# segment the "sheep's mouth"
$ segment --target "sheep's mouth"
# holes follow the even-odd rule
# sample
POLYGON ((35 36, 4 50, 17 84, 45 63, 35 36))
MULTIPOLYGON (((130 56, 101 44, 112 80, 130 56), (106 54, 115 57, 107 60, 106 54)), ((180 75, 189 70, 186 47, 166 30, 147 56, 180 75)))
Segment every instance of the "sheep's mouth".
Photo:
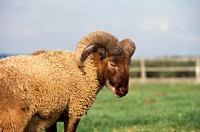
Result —
POLYGON ((111 85, 107 79, 105 86, 110 90, 111 90, 115 97, 120 98, 126 95, 127 92, 125 92, 122 90, 116 90, 116 88, 111 85))

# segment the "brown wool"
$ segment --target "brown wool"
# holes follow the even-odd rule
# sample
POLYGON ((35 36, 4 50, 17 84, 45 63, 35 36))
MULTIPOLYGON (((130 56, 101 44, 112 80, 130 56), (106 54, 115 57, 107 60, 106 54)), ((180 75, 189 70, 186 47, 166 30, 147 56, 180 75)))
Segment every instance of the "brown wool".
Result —
POLYGON ((68 111, 69 116, 71 115, 75 115, 79 118, 88 111, 92 104, 96 98, 96 95, 101 88, 97 78, 96 68, 92 59, 92 55, 91 54, 84 63, 85 66, 83 70, 79 69, 75 60, 75 53, 73 52, 63 51, 58 50, 54 51, 45 51, 44 53, 36 55, 25 55, 9 57, 0 60, 0 97, 4 99, 0 99, 0 131, 2 129, 10 131, 22 131, 26 125, 25 131, 29 131, 32 126, 27 122, 32 119, 38 120, 38 116, 44 119, 43 121, 38 121, 37 131, 48 127, 53 124, 64 110, 68 111), (13 116, 14 113, 17 116, 13 116))

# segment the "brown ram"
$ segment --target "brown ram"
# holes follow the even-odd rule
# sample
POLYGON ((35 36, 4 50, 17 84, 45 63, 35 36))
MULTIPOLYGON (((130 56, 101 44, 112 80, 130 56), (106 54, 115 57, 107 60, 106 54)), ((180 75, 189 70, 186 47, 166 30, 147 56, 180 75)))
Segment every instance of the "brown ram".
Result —
POLYGON ((64 121, 64 130, 72 132, 76 131, 77 126, 82 115, 86 113, 96 98, 97 93, 98 93, 104 85, 111 90, 116 97, 123 97, 128 93, 129 67, 131 61, 131 57, 135 50, 135 44, 129 39, 125 39, 119 42, 118 42, 117 38, 106 32, 97 31, 87 35, 81 39, 77 46, 75 53, 66 51, 48 51, 36 52, 31 55, 5 58, 0 61, 0 98, 1 96, 0 105, 0 131, 34 131, 38 132, 49 127, 48 131, 56 131, 56 126, 55 124, 59 117, 64 121))

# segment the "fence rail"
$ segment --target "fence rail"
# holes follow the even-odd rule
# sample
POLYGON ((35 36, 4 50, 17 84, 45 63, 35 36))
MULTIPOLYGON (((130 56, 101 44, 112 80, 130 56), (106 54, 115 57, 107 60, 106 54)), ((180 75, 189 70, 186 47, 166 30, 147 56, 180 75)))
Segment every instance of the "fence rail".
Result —
MULTIPOLYGON (((142 82, 146 82, 150 79, 150 80, 154 80, 152 78, 147 78, 147 72, 193 72, 195 73, 195 77, 194 79, 197 84, 200 84, 200 57, 192 58, 185 58, 171 59, 169 60, 168 58, 167 61, 177 61, 175 62, 182 61, 186 62, 189 61, 193 61, 195 62, 195 66, 185 66, 173 67, 175 66, 171 67, 148 67, 145 65, 145 61, 146 61, 142 56, 139 60, 140 64, 140 67, 132 67, 130 68, 130 72, 140 72, 140 76, 141 75, 139 79, 142 82)), ((166 78, 169 80, 178 80, 175 78, 166 78)), ((167 59, 160 59, 158 59, 163 61, 167 59)), ((190 80, 191 80, 191 78, 187 78, 190 80)), ((186 79, 185 77, 183 80, 186 79)), ((163 77, 162 79, 164 79, 163 77)), ((155 78, 154 79, 155 81, 155 78)))

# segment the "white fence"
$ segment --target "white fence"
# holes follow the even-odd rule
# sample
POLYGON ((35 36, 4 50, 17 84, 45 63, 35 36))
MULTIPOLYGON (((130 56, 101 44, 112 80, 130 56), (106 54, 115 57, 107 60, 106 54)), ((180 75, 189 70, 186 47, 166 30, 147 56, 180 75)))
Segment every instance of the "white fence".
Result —
POLYGON ((194 82, 198 84, 200 84, 200 57, 192 58, 186 58, 170 59, 170 61, 193 61, 195 62, 195 66, 190 66, 172 67, 146 67, 145 62, 145 60, 142 56, 139 60, 140 64, 140 67, 132 67, 130 68, 130 72, 140 72, 141 77, 139 79, 137 78, 131 78, 129 79, 133 81, 134 79, 136 80, 144 83, 149 81, 152 80, 158 81, 160 80, 164 80, 168 82, 172 82, 170 81, 176 82, 176 80, 179 80, 179 82, 183 81, 194 82), (147 78, 146 73, 149 72, 185 72, 183 71, 188 72, 195 72, 195 78, 155 78, 147 78))

